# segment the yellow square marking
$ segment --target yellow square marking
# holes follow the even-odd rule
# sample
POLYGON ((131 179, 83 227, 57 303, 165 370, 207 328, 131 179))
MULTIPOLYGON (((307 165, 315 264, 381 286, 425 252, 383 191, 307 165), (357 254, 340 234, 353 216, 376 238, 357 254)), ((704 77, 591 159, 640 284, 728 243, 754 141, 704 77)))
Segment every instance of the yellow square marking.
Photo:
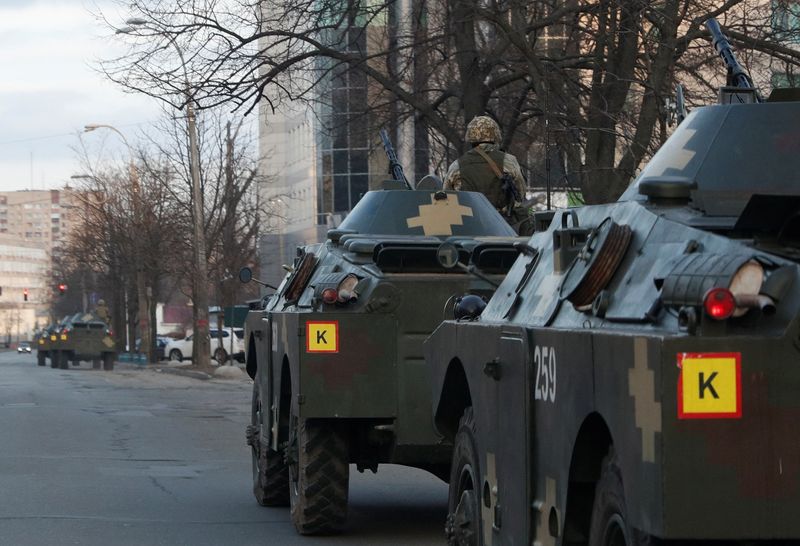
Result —
POLYGON ((700 419, 741 418, 742 413, 741 394, 741 353, 683 353, 678 355, 678 365, 681 370, 678 381, 678 419, 700 419))
POLYGON ((337 353, 339 348, 338 331, 338 321, 330 321, 326 322, 316 321, 310 321, 306 323, 306 348, 308 353, 337 353))

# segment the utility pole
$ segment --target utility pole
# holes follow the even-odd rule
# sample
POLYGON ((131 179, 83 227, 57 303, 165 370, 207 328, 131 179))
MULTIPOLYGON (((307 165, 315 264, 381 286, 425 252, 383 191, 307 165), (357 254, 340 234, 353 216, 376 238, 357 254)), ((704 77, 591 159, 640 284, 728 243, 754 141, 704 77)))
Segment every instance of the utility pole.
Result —
POLYGON ((205 365, 210 364, 210 342, 209 321, 208 272, 206 258, 206 245, 204 229, 204 208, 200 177, 199 156, 196 129, 195 114, 192 105, 192 99, 187 78, 186 85, 186 92, 187 100, 186 109, 188 124, 192 187, 192 194, 194 209, 194 232, 193 236, 195 271, 193 300, 194 300, 196 322, 194 330, 194 336, 193 359, 196 364, 205 365))

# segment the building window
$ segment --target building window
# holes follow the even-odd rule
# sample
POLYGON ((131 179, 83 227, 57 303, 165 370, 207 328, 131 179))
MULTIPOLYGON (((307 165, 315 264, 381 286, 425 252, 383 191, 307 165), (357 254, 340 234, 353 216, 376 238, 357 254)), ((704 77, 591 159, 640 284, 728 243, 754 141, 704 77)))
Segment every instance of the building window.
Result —
POLYGON ((772 25, 776 35, 776 39, 783 42, 800 43, 800 2, 793 0, 772 0, 772 25))
POLYGON ((800 87, 800 75, 783 72, 773 72, 771 79, 771 86, 773 89, 780 88, 791 88, 800 87))

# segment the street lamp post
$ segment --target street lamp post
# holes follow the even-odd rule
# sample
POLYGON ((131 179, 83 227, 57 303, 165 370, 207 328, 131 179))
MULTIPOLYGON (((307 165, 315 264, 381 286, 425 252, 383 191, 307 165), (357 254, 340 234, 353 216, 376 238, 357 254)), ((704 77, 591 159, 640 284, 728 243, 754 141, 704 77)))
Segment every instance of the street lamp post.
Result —
MULTIPOLYGON (((143 233, 142 224, 142 212, 138 174, 135 164, 133 150, 123 133, 113 126, 105 124, 89 124, 84 127, 85 132, 90 132, 102 128, 110 130, 119 135, 128 149, 130 158, 129 171, 133 204, 134 226, 134 252, 136 264, 136 285, 139 311, 138 313, 141 344, 140 348, 146 356, 147 362, 151 362, 153 352, 152 347, 150 321, 150 306, 146 286, 143 259, 144 254, 141 243, 137 238, 143 233)), ((135 336, 129 343, 128 351, 133 352, 135 341, 135 336)))
MULTIPOLYGON (((193 300, 195 312, 193 359, 196 364, 205 365, 210 364, 210 356, 208 274, 206 255, 203 197, 200 179, 200 171, 195 114, 193 106, 194 99, 184 56, 182 51, 171 35, 162 32, 178 53, 184 75, 184 89, 188 136, 189 140, 190 172, 192 187, 193 213, 193 238, 195 275, 193 281, 193 300)), ((126 20, 127 27, 118 29, 116 33, 130 33, 134 27, 152 25, 157 27, 157 23, 140 18, 130 18, 126 20)))

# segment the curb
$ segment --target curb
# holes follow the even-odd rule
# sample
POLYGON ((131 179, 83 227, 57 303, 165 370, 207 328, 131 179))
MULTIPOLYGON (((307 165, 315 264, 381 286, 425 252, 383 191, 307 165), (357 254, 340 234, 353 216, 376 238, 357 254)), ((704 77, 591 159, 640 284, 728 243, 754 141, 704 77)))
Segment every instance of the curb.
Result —
POLYGON ((178 368, 164 367, 166 368, 154 368, 162 373, 166 373, 188 377, 203 380, 208 380, 212 378, 212 376, 204 372, 193 370, 186 370, 178 368))

